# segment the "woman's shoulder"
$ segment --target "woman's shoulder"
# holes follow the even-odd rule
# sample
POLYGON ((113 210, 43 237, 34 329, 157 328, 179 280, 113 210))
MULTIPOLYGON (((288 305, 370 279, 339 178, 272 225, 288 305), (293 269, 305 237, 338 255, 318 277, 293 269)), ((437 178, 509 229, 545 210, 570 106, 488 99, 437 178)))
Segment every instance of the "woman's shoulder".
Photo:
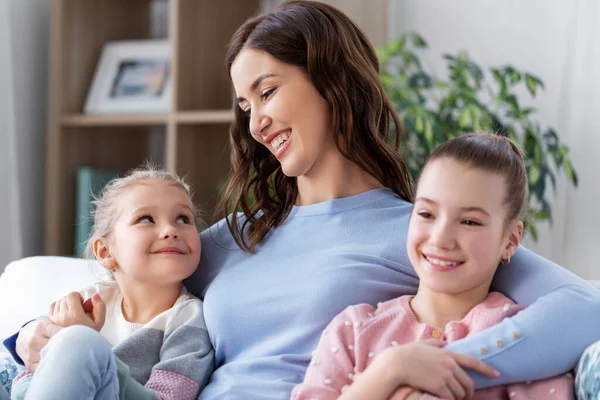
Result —
MULTIPOLYGON (((231 220, 231 213, 230 215, 220 220, 207 228, 200 233, 201 243, 202 241, 203 251, 208 248, 216 247, 225 250, 239 250, 239 247, 235 241, 228 225, 227 220, 231 220)), ((238 219, 238 223, 243 223, 244 215, 243 213, 238 213, 237 217, 238 219)))

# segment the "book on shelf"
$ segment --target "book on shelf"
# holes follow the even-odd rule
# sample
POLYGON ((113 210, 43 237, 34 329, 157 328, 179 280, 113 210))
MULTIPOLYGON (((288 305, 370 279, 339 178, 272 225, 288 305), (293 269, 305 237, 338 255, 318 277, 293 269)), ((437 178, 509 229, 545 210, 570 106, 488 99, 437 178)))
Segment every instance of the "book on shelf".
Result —
POLYGON ((85 246, 93 225, 92 214, 92 202, 95 197, 99 196, 102 190, 109 181, 118 176, 119 171, 114 170, 94 168, 84 166, 77 168, 76 181, 76 203, 74 252, 76 256, 83 256, 85 246))

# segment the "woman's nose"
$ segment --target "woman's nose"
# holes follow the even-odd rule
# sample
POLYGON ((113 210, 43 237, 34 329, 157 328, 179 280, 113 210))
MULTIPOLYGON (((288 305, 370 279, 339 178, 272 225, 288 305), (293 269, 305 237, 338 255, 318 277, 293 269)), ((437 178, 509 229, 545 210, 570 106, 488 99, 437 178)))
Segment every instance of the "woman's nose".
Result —
POLYGON ((267 134, 267 129, 270 125, 270 118, 262 113, 259 109, 255 112, 251 112, 250 119, 250 132, 254 137, 258 138, 267 134))

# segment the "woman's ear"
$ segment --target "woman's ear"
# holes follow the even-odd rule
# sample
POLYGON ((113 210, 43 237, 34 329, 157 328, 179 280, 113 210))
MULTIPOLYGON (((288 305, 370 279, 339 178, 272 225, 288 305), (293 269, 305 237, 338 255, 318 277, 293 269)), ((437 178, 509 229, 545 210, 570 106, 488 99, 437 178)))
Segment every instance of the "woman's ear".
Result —
POLYGON ((106 238, 96 238, 93 243, 93 248, 94 254, 99 263, 105 268, 112 272, 116 271, 116 261, 113 256, 109 249, 108 242, 106 238))
POLYGON ((516 252, 519 246, 523 236, 523 232, 524 228, 523 222, 521 220, 512 223, 509 231, 505 248, 502 254, 502 260, 509 260, 516 252))

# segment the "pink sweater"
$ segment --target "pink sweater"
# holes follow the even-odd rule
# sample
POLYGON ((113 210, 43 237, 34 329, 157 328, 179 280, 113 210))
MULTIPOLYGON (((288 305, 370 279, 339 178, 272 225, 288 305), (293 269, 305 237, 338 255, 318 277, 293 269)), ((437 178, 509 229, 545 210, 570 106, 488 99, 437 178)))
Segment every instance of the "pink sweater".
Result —
MULTIPOLYGON (((418 322, 409 304, 411 296, 403 296, 393 300, 378 304, 377 308, 367 304, 362 304, 349 307, 335 318, 324 331, 317 349, 314 353, 303 383, 295 387, 292 393, 292 400, 309 399, 336 399, 346 387, 352 383, 353 374, 364 371, 377 355, 389 347, 432 338, 442 340, 449 343, 481 331, 515 314, 523 308, 498 292, 491 292, 484 301, 476 306, 460 321, 449 322, 443 330, 418 322)), ((507 385, 476 391, 474 399, 486 400, 509 399, 574 399, 572 374, 568 374, 546 380, 507 385)), ((501 340, 489 346, 511 346, 501 340)), ((484 362, 488 349, 483 347, 480 351, 484 362)), ((521 333, 513 332, 513 338, 518 339, 521 333)), ((436 397, 427 395, 422 397, 431 399, 436 397)))

